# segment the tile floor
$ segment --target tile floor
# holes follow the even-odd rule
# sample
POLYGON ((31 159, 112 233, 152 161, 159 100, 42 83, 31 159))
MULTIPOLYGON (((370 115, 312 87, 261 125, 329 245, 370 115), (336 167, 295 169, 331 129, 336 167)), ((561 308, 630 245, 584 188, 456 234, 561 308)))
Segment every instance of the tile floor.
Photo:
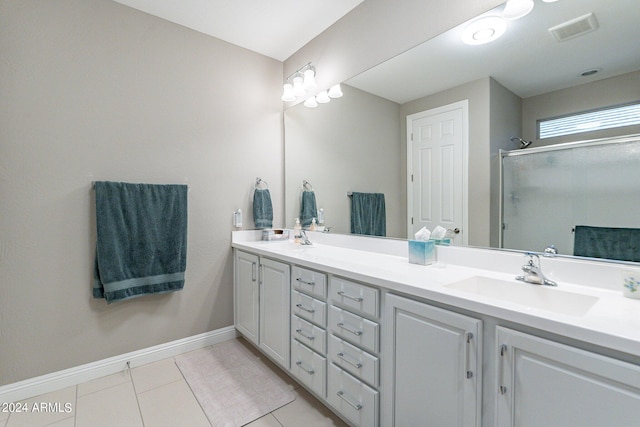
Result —
MULTIPOLYGON (((43 395, 20 402, 28 405, 29 411, 20 413, 0 413, 0 427, 26 426, 31 427, 93 427, 110 426, 143 427, 211 426, 172 357, 163 360, 43 395), (42 404, 48 404, 39 412, 32 409, 42 404)), ((347 426, 341 420, 279 369, 269 362, 275 373, 288 383, 297 395, 294 401, 251 423, 246 427, 282 427, 347 426)), ((240 339, 249 348, 264 359, 256 349, 240 339)))

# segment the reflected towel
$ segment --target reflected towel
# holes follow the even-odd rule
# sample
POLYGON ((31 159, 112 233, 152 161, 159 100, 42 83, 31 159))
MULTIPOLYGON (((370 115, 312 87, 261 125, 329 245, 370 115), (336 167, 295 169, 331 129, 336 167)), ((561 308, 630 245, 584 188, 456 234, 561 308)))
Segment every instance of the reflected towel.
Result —
POLYGON ((632 228, 616 228, 606 227, 576 226, 574 238, 574 255, 579 256, 638 262, 640 259, 640 229, 632 228))
POLYGON ((273 219, 273 212, 272 203, 269 190, 267 189, 254 189, 253 206, 253 212, 255 227, 259 229, 272 227, 273 219))
POLYGON ((97 236, 93 294, 94 298, 104 298, 108 303, 134 298, 145 294, 164 293, 183 289, 186 266, 187 232, 187 185, 165 185, 135 184, 112 182, 95 182, 97 236))
POLYGON ((312 223, 313 218, 317 218, 317 207, 315 195, 313 191, 304 190, 302 194, 301 201, 300 219, 302 227, 308 228, 312 223))
POLYGON ((351 198, 351 234, 359 234, 379 236, 386 236, 386 222, 385 201, 384 194, 380 193, 361 193, 353 192, 351 198))

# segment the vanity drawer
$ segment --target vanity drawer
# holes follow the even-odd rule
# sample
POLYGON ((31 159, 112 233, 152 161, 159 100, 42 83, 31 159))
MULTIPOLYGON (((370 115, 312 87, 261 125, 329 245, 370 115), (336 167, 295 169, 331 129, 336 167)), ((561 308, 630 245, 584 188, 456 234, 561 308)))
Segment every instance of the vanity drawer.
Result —
POLYGON ((294 266, 291 273, 292 288, 317 297, 324 299, 327 297, 327 278, 326 274, 311 270, 296 266, 294 266))
POLYGON ((313 391, 324 399, 326 396, 326 359, 297 341, 292 339, 291 352, 291 370, 292 374, 313 391))
POLYGON ((364 381, 374 386, 379 386, 379 361, 378 357, 372 355, 360 349, 333 335, 330 335, 329 342, 329 349, 328 353, 330 361, 364 381))
POLYGON ((335 334, 347 340, 373 352, 378 352, 379 346, 379 324, 352 313, 331 305, 329 312, 329 327, 335 334))
POLYGON ((306 321, 295 315, 292 315, 291 332, 292 337, 316 351, 322 354, 326 354, 326 332, 325 330, 306 321))
POLYGON ((291 300, 291 304, 292 313, 313 323, 322 327, 326 327, 326 303, 294 290, 292 290, 291 300))
POLYGON ((335 365, 329 363, 328 374, 328 381, 327 398, 330 404, 335 408, 354 425, 365 427, 373 427, 378 425, 378 403, 379 397, 377 391, 369 387, 335 365))
POLYGON ((380 313, 379 294, 379 290, 375 288, 369 287, 358 283, 335 277, 330 278, 330 296, 332 300, 341 305, 368 315, 378 318, 380 313))

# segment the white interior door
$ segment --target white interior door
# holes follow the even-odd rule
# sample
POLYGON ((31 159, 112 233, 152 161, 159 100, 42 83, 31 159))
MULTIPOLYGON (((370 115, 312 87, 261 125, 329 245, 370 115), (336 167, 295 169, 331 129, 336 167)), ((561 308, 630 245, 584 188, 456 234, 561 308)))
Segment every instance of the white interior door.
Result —
POLYGON ((438 225, 456 232, 452 237, 452 243, 458 245, 468 245, 467 230, 467 162, 468 140, 468 100, 459 102, 407 116, 408 172, 408 237, 412 238, 416 231, 424 227, 432 231, 438 225))

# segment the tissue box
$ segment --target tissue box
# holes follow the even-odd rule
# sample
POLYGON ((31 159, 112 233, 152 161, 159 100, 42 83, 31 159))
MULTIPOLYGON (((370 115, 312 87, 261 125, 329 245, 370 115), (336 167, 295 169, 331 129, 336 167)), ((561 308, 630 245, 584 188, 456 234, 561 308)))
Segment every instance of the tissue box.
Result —
POLYGON ((451 242, 451 239, 449 238, 444 238, 442 239, 430 239, 430 241, 432 241, 436 244, 434 245, 445 246, 450 246, 451 242))
POLYGON ((285 241, 289 239, 289 230, 283 229, 267 229, 262 231, 262 241, 285 241))
POLYGON ((436 255, 435 244, 434 240, 426 241, 408 240, 409 250, 409 262, 414 264, 427 265, 431 264, 436 262, 436 255))

